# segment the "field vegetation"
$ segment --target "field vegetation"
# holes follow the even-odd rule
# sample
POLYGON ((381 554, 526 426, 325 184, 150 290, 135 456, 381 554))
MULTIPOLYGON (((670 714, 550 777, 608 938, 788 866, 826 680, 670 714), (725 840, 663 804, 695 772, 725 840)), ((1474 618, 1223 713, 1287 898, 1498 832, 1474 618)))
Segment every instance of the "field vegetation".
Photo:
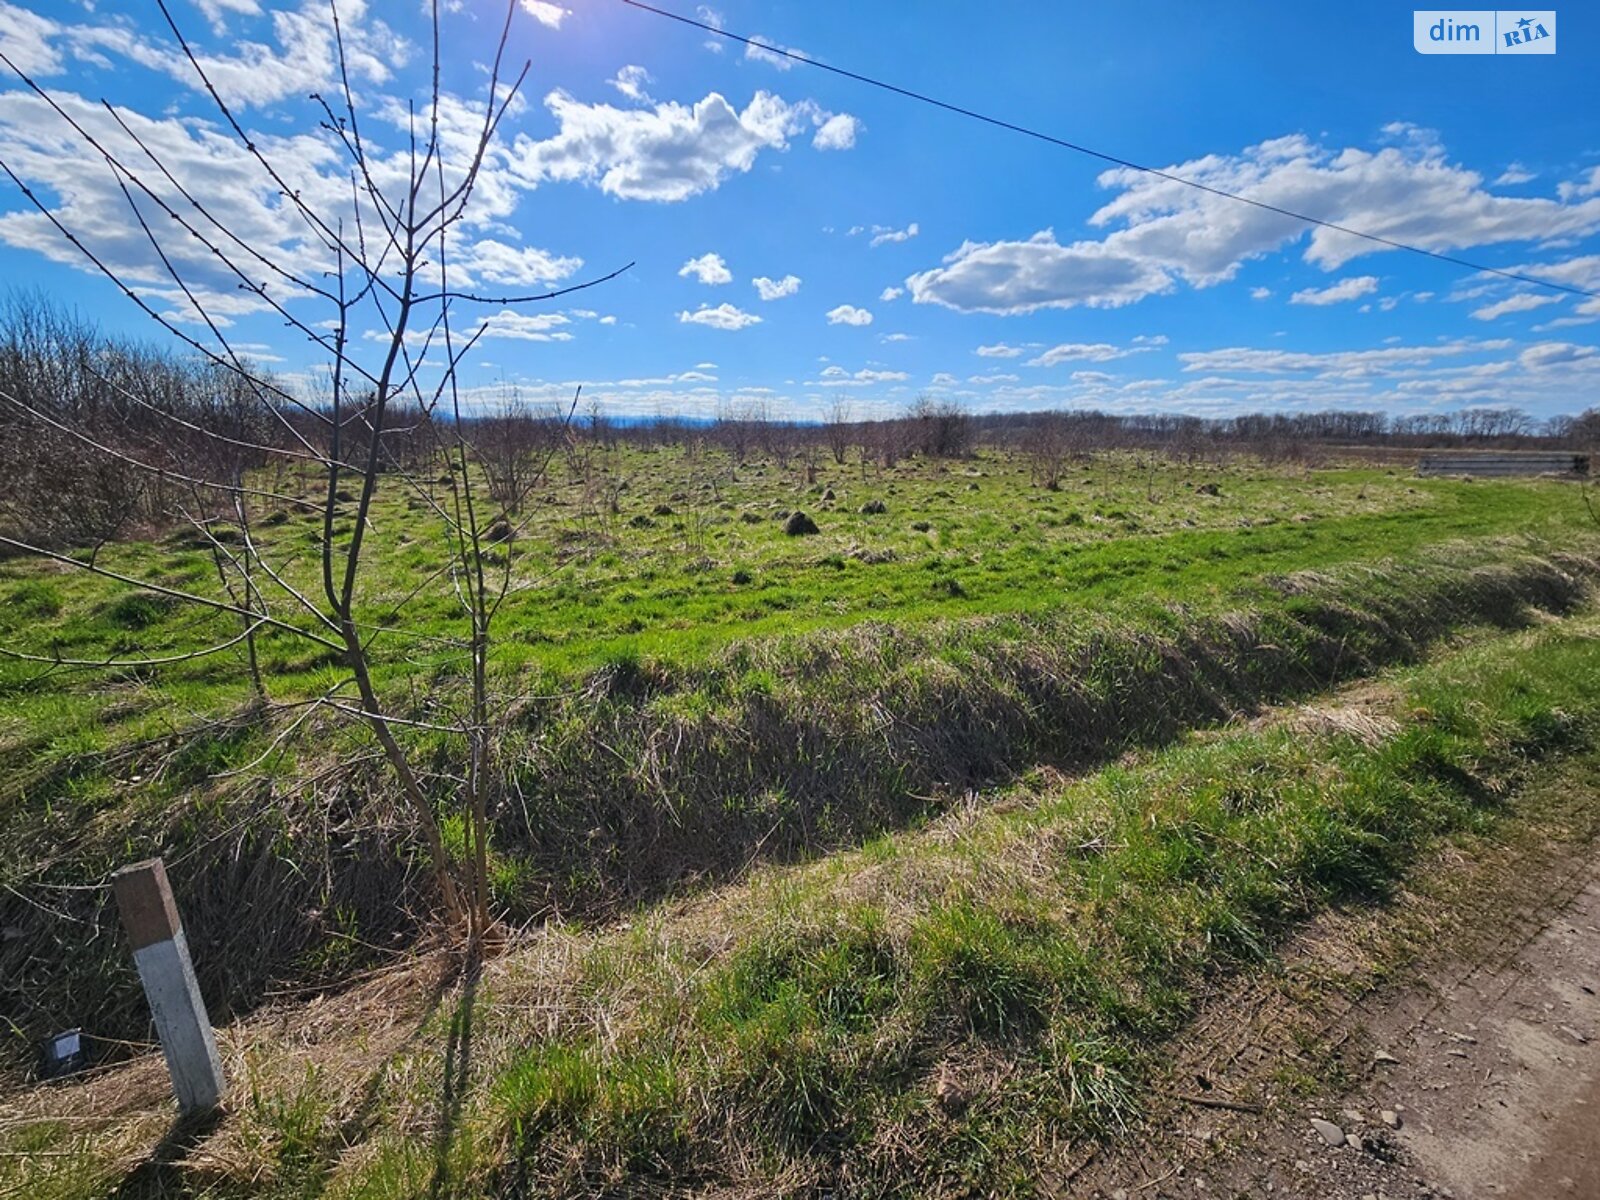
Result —
MULTIPOLYGON (((547 465, 494 554, 510 583, 489 671, 496 756, 488 860, 495 913, 517 928, 555 916, 605 921, 642 903, 735 876, 758 860, 806 857, 928 819, 968 793, 1045 763, 1077 769, 1274 700, 1311 693, 1400 660, 1471 624, 1517 622, 1527 604, 1560 613, 1579 603, 1588 574, 1588 517, 1569 482, 1420 480, 1402 466, 1122 449, 1083 454, 1047 482, 1027 451, 982 444, 953 459, 914 451, 888 465, 851 445, 840 462, 820 448, 737 446, 703 429, 672 438, 530 424, 520 453, 547 465), (819 531, 792 537, 783 527, 804 511, 819 531)), ((338 657, 277 629, 203 658, 184 655, 233 637, 238 621, 41 556, 0 562, 0 646, 28 657, 0 660, 0 803, 7 1012, 22 1031, 40 1037, 62 1012, 110 1037, 137 1036, 145 1017, 102 882, 117 865, 157 852, 172 864, 203 979, 219 1015, 246 1012, 277 986, 331 985, 411 947, 432 905, 425 854, 367 733, 318 703, 341 679, 338 657), (83 666, 131 654, 172 663, 101 670, 83 666)), ((448 585, 449 545, 408 479, 380 485, 369 514, 373 582, 355 616, 372 630, 372 676, 419 760, 451 855, 467 854, 467 834, 448 806, 459 777, 456 741, 430 726, 462 705, 469 688, 448 585)), ((203 537, 183 524, 94 548, 97 566, 178 590, 217 590, 217 520, 203 537)), ((295 586, 316 587, 321 517, 265 500, 249 527, 258 552, 295 586)), ((451 471, 410 473, 447 495, 451 471)), ((315 497, 286 471, 273 492, 315 497)))
MULTIPOLYGON (((1587 612, 1553 620, 1512 602, 1526 629, 1473 635, 1423 664, 1385 672, 1356 690, 1143 751, 1079 776, 1040 766, 920 824, 802 866, 760 868, 741 884, 601 927, 551 920, 508 955, 461 979, 428 958, 357 985, 341 1003, 292 1004, 226 1033, 240 1095, 224 1124, 197 1136, 180 1165, 141 1169, 172 1194, 379 1196, 680 1192, 1029 1195, 1047 1188, 1073 1148, 1132 1126, 1163 1047, 1219 972, 1265 969, 1278 942, 1300 919, 1330 904, 1381 902, 1421 854, 1443 839, 1521 819, 1521 787, 1561 758, 1591 762, 1600 706, 1600 632, 1587 612)), ((156 1064, 18 1104, 0 1178, 41 1197, 89 1197, 115 1186, 167 1123, 156 1064)))

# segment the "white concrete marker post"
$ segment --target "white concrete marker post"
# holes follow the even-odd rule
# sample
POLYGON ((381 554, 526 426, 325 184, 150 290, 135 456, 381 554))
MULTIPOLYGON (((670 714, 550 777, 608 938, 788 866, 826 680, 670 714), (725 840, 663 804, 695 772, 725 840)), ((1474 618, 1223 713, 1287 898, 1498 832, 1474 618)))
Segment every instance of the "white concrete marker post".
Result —
POLYGON ((162 860, 155 858, 120 869, 112 877, 122 922, 131 939, 140 979, 149 1003, 180 1108, 186 1114, 214 1109, 221 1101, 226 1087, 214 1035, 199 991, 182 926, 178 916, 162 860))

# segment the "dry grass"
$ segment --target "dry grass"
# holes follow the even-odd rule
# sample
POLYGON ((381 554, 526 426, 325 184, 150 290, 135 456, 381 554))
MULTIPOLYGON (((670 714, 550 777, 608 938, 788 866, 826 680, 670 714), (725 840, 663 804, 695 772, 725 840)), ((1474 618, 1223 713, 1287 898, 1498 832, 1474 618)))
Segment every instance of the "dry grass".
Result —
MULTIPOLYGON (((927 826, 812 864, 760 870, 746 881, 591 931, 548 923, 469 981, 432 956, 363 981, 340 997, 278 1006, 226 1031, 223 1044, 236 1087, 227 1121, 187 1150, 176 1174, 191 1188, 287 1195, 423 1195, 441 1179, 448 1195, 510 1190, 572 1194, 799 1195, 816 1186, 866 1193, 1022 1192, 1039 1171, 1134 1113, 1143 1065, 1187 1014, 1190 992, 1210 971, 1252 961, 1243 943, 1222 950, 1215 938, 1292 930, 1290 916, 1401 868, 1437 832, 1480 819, 1529 755, 1567 744, 1595 697, 1595 622, 1584 618, 1480 643, 1419 672, 1270 714, 1226 735, 1147 754, 1078 780, 1042 771, 997 794, 976 795, 927 826), (758 1036, 788 988, 862 981, 866 950, 896 964, 892 991, 843 1023, 802 1024, 772 1042, 758 1036), (862 1072, 846 1105, 792 1113, 794 1078, 816 1052, 837 1071, 862 1072), (1395 842, 1383 851, 1315 831, 1328 819, 1380 820, 1395 842), (1310 832, 1313 857, 1281 862, 1286 890, 1259 897, 1261 855, 1285 855, 1310 832), (994 971, 1028 970, 1035 954, 1062 974, 1020 977, 1016 994, 992 991, 994 971), (790 1120, 829 1131, 794 1141, 790 1120), (673 1098, 668 1118, 650 1100, 657 1086, 673 1098), (979 976, 964 975, 967 953, 987 965, 979 976), (884 1077, 867 1066, 885 1057, 899 1065, 884 1077)), ((148 1058, 85 1083, 6 1095, 4 1125, 14 1146, 25 1122, 61 1121, 42 1152, 85 1143, 93 1172, 120 1179, 164 1133, 168 1115, 158 1064, 148 1058)), ((0 1166, 0 1184, 28 1179, 35 1196, 93 1194, 39 1182, 59 1159, 0 1166)))

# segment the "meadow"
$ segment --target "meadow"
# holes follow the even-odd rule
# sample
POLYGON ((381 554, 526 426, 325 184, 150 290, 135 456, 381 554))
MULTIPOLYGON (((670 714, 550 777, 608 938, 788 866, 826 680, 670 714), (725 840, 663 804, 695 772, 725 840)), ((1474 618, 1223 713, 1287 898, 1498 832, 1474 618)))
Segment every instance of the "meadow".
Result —
MULTIPOLYGON (((569 446, 489 553, 509 584, 491 655, 496 767, 491 883, 514 950, 492 988, 494 1011, 524 1004, 519 963, 539 977, 542 1034, 513 1017, 491 1018, 496 1058, 475 1069, 459 1162, 413 1160, 407 1132, 440 1119, 421 1094, 399 1093, 350 1163, 329 1139, 354 1100, 318 1067, 296 1083, 262 1059, 243 1125, 289 1193, 408 1194, 447 1165, 461 1195, 514 1186, 508 1173, 574 1194, 637 1178, 753 1179, 779 1190, 833 1180, 881 1191, 898 1172, 948 1173, 991 1191, 1025 1191, 1029 1128, 1100 1137, 1132 1119, 1151 1049, 1180 1026, 1200 977, 1261 958, 1300 917, 1343 898, 1379 896, 1434 839, 1491 819, 1487 796, 1547 754, 1582 753, 1597 705, 1587 611, 1600 541, 1576 484, 1557 480, 1418 479, 1404 464, 1096 452, 1044 487, 1027 455, 1000 448, 883 466, 802 456, 746 460, 693 441, 569 446), (1413 671, 1375 727, 1274 725, 1191 746, 1190 737, 1400 666, 1413 671), (938 1080, 971 1072, 993 1103, 944 1105, 938 1080), (817 531, 791 535, 796 511, 817 531)), ((238 621, 47 559, 0 561, 0 647, 32 658, 0 659, 0 984, 14 1075, 37 1038, 70 1016, 117 1057, 145 1034, 142 1003, 103 882, 115 866, 156 853, 167 858, 213 1016, 225 1021, 426 962, 429 896, 424 858, 362 726, 309 704, 338 678, 337 662, 286 632, 261 631, 257 645, 269 705, 251 687, 241 648, 183 661, 184 652, 236 635, 238 621), (47 664, 132 655, 181 661, 108 670, 47 664)), ((464 854, 451 736, 430 724, 453 711, 464 687, 457 610, 428 498, 386 475, 370 520, 373 551, 360 617, 374 632, 375 675, 425 773, 453 851, 464 854)), ((216 562, 193 530, 160 530, 94 550, 97 565, 174 589, 214 587, 216 562)), ((320 516, 291 502, 263 501, 252 534, 288 582, 314 589, 320 516)), ((365 1063, 379 1089, 413 1087, 479 1000, 420 1020, 430 1048, 365 1063)), ((314 486, 284 471, 269 490, 314 503, 314 486)), ((443 497, 448 474, 418 485, 443 497)))

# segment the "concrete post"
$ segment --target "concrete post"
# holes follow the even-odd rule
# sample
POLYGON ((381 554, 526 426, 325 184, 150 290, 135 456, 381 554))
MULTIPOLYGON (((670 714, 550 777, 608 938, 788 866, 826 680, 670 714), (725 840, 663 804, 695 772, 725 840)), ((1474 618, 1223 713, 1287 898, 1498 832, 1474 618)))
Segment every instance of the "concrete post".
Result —
POLYGON ((158 857, 120 869, 112 877, 122 922, 131 939, 140 979, 149 1003, 180 1107, 184 1114, 209 1110, 219 1105, 226 1089, 214 1035, 199 991, 184 934, 162 861, 158 857))

